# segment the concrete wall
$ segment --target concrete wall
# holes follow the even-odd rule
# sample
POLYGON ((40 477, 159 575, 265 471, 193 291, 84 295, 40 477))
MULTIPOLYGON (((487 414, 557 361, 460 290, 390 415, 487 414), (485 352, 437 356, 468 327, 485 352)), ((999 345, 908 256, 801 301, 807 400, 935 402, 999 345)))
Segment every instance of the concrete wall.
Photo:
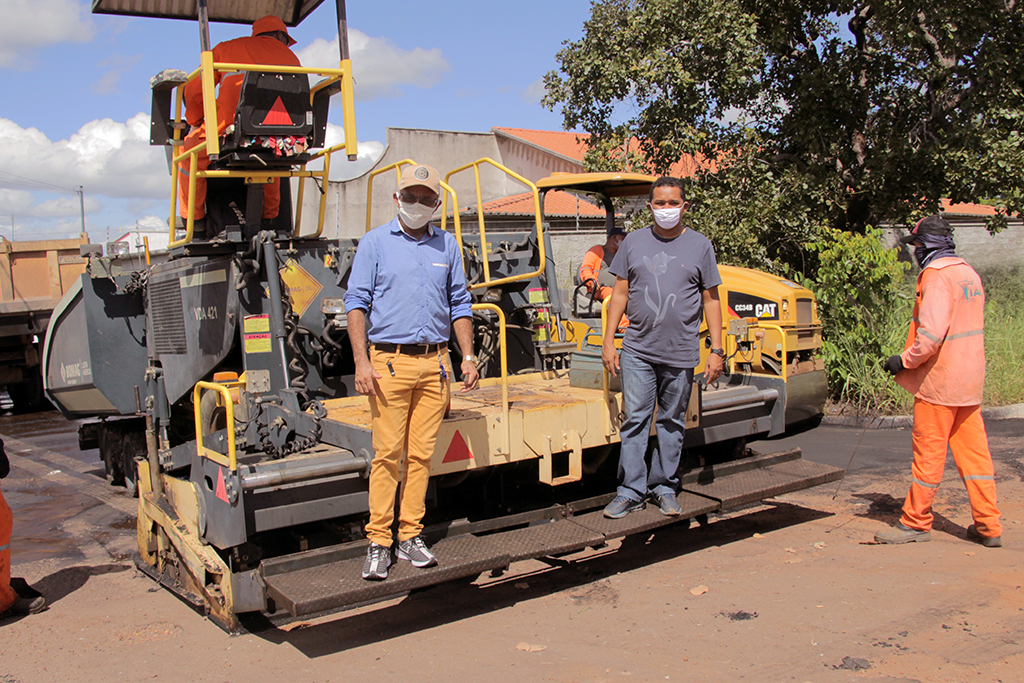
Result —
MULTIPOLYGON (((1006 229, 995 235, 990 235, 983 223, 975 218, 970 219, 947 215, 946 219, 954 226, 954 238, 957 248, 957 254, 966 260, 978 271, 1002 270, 1013 268, 1024 268, 1024 223, 1019 220, 1012 220, 1006 229)), ((895 245, 899 236, 907 234, 907 229, 891 230, 885 230, 885 238, 889 246, 895 245)))

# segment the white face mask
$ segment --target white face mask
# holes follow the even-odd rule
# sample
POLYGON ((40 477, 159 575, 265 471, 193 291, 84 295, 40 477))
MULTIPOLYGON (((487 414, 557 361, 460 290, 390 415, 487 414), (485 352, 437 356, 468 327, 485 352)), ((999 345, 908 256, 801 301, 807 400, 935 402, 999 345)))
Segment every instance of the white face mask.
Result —
POLYGON ((655 209, 651 208, 656 224, 663 229, 669 229, 673 228, 679 223, 681 214, 681 208, 677 208, 655 209))
POLYGON ((432 217, 435 211, 433 206, 425 206, 416 202, 410 203, 403 202, 399 199, 398 204, 398 214, 405 225, 411 229, 416 230, 426 225, 432 217))

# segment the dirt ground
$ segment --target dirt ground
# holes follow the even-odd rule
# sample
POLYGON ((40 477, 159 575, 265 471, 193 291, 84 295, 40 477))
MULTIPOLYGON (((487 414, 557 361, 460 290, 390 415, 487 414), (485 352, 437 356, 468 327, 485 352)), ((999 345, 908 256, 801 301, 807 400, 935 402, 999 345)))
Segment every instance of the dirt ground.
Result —
MULTIPOLYGON (((1004 549, 987 549, 963 540, 970 519, 965 492, 950 463, 936 506, 937 520, 932 542, 897 546, 872 545, 872 535, 895 518, 909 482, 909 434, 904 430, 872 433, 864 440, 859 430, 825 427, 805 436, 824 456, 845 462, 860 438, 864 452, 834 501, 835 484, 785 496, 711 520, 707 529, 682 523, 558 560, 515 563, 506 575, 440 585, 383 603, 317 619, 229 636, 133 568, 130 556, 133 537, 125 499, 102 502, 100 481, 87 502, 48 468, 57 458, 32 464, 15 437, 14 473, 2 484, 18 519, 27 518, 34 534, 15 536, 13 569, 47 596, 51 608, 39 615, 0 622, 0 683, 47 681, 357 681, 388 678, 430 681, 814 681, 1006 681, 1024 681, 1024 529, 1024 421, 1011 420, 990 431, 1004 526, 1004 549), (41 489, 69 510, 40 534, 41 489)), ((0 420, 0 430, 9 441, 9 425, 0 420)))

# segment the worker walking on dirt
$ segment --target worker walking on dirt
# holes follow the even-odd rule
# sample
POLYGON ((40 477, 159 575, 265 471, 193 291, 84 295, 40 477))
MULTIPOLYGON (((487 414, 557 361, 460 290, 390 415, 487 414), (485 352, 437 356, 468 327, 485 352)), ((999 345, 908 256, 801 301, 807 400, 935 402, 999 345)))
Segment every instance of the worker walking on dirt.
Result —
MULTIPOLYGON (((10 546, 13 523, 12 511, 3 496, 2 490, 0 490, 0 619, 12 616, 20 616, 37 613, 45 609, 45 599, 41 597, 29 597, 23 598, 11 588, 11 555, 10 546)), ((0 439, 0 479, 5 478, 9 473, 9 461, 4 448, 3 441, 0 439)))
POLYGON ((406 470, 401 489, 397 557, 411 561, 414 567, 429 567, 438 563, 421 536, 431 459, 440 425, 450 400, 451 364, 447 346, 453 327, 462 355, 463 393, 475 389, 478 380, 477 359, 474 355, 471 299, 467 289, 458 241, 429 222, 440 203, 439 173, 430 166, 414 165, 404 168, 394 200, 399 214, 394 220, 367 233, 359 243, 349 277, 345 303, 355 368, 355 385, 358 392, 369 396, 374 454, 369 483, 369 522, 366 528, 369 545, 362 575, 367 580, 386 580, 391 562, 393 521, 401 457, 406 453, 406 470))
POLYGON ((609 320, 619 320, 625 311, 631 323, 624 333, 621 356, 614 345, 616 328, 609 325, 605 331, 602 358, 604 366, 613 376, 621 370, 625 420, 621 427, 620 482, 615 499, 604 508, 604 516, 616 519, 642 507, 648 495, 666 516, 682 514, 676 495, 685 424, 685 410, 691 394, 694 370, 701 360, 698 341, 702 307, 706 316, 712 347, 705 366, 705 382, 712 383, 722 374, 725 353, 722 347, 722 316, 717 287, 721 282, 713 247, 706 237, 684 226, 680 216, 688 207, 680 180, 663 176, 652 184, 648 202, 656 224, 627 234, 608 270, 616 279, 608 309, 609 320), (649 472, 645 461, 655 401, 658 407, 657 437, 649 472))
MULTIPOLYGON (((301 66, 299 59, 289 48, 297 42, 291 38, 283 21, 275 16, 264 16, 252 24, 252 35, 220 43, 213 48, 213 62, 220 63, 301 66)), ((208 122, 204 120, 201 80, 197 78, 185 85, 184 94, 187 121, 192 126, 184 141, 183 152, 206 142, 208 122)), ((220 85, 216 102, 218 134, 224 135, 227 127, 233 125, 238 104, 243 76, 239 74, 226 75, 217 71, 214 81, 220 85)), ((276 178, 264 187, 262 218, 269 221, 278 215, 280 204, 280 179, 276 178)), ((179 213, 187 220, 189 207, 188 196, 190 161, 186 157, 179 165, 179 213)), ((205 217, 206 178, 196 177, 193 217, 197 222, 205 217)), ((198 153, 197 170, 204 171, 208 169, 210 161, 205 150, 198 153)))
POLYGON ((923 218, 901 242, 915 246, 914 256, 920 268, 912 321, 904 353, 889 357, 884 366, 902 387, 914 394, 912 481, 901 518, 893 528, 875 534, 876 542, 890 544, 929 541, 933 520, 932 505, 943 474, 948 445, 967 490, 974 522, 967 530, 967 538, 986 547, 1001 547, 1000 513, 997 508, 993 465, 980 408, 985 380, 984 317, 985 296, 980 277, 972 267, 956 255, 951 225, 939 216, 923 218))

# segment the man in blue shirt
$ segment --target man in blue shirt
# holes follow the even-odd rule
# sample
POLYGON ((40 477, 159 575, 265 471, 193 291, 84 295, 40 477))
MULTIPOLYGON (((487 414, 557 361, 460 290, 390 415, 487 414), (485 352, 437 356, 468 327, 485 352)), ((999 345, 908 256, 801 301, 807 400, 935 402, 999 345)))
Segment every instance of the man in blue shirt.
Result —
POLYGON ((370 520, 366 528, 369 545, 362 575, 367 580, 386 580, 391 562, 393 520, 401 456, 406 451, 406 472, 401 491, 397 557, 411 561, 414 567, 431 567, 438 562, 421 537, 431 459, 440 425, 450 400, 451 365, 447 346, 453 327, 462 355, 463 393, 475 389, 478 381, 477 359, 474 355, 471 299, 467 289, 459 245, 454 237, 429 223, 440 202, 439 173, 431 166, 413 165, 404 169, 394 200, 399 214, 394 220, 367 233, 361 240, 353 263, 345 299, 349 336, 353 351, 356 390, 369 397, 374 454, 369 483, 370 520))

